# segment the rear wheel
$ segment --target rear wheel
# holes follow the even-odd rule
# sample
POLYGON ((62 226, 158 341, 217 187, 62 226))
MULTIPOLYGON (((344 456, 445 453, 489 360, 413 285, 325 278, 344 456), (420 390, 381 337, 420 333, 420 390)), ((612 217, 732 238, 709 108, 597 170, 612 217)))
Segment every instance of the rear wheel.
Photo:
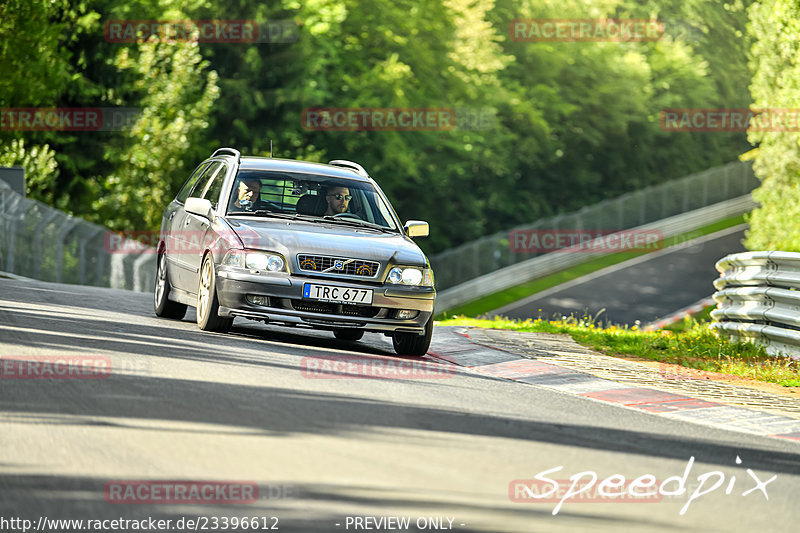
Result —
POLYGON ((431 316, 425 326, 424 333, 420 335, 412 333, 393 333, 393 345, 395 350, 398 355, 416 355, 421 356, 426 354, 431 343, 433 327, 433 318, 431 316))
POLYGON ((361 339, 364 334, 364 330, 358 329, 335 329, 333 332, 335 337, 338 339, 348 341, 357 341, 361 339))
POLYGON ((200 273, 196 311, 197 319, 197 323, 201 330, 207 331, 226 332, 230 329, 234 318, 222 317, 218 316, 219 303, 216 291, 216 279, 214 266, 210 253, 204 257, 200 273))
POLYGON ((181 319, 185 316, 187 309, 187 305, 172 301, 168 297, 171 290, 167 270, 166 254, 163 251, 158 257, 156 277, 154 292, 154 306, 155 314, 160 317, 176 319, 181 319))

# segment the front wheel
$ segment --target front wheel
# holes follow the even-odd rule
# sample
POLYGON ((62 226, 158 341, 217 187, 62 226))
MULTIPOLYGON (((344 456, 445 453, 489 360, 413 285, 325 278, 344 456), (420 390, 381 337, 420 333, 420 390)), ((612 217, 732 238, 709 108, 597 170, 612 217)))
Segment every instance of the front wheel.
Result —
POLYGON ((166 252, 162 252, 158 257, 156 277, 154 292, 154 310, 156 315, 164 318, 181 319, 185 316, 187 309, 187 305, 172 301, 168 297, 171 290, 167 270, 166 252))
POLYGON ((219 303, 216 291, 216 279, 214 266, 210 253, 204 257, 200 273, 196 311, 197 319, 197 323, 201 330, 207 331, 226 332, 230 329, 234 318, 222 317, 218 316, 219 303))
POLYGON ((393 333, 393 345, 395 350, 398 355, 412 355, 421 356, 426 354, 431 343, 433 327, 433 317, 430 317, 425 326, 424 333, 420 335, 412 333, 393 333))

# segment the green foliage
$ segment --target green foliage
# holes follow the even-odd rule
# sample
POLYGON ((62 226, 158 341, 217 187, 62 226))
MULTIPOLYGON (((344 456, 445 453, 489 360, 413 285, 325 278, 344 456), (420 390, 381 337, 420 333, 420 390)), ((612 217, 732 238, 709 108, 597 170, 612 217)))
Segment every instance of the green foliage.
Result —
POLYGON ((23 139, 12 139, 10 142, 0 145, 0 166, 11 166, 18 165, 24 167, 26 178, 26 195, 52 202, 54 201, 53 186, 58 174, 58 166, 55 160, 55 152, 47 145, 26 147, 23 139))
POLYGON ((431 253, 474 238, 732 160, 748 148, 743 134, 668 133, 660 129, 658 112, 667 107, 717 107, 745 105, 746 83, 745 0, 711 3, 698 0, 450 0, 422 5, 406 0, 229 0, 221 4, 210 0, 97 0, 38 2, 10 0, 0 7, 0 30, 15 37, 0 44, 0 67, 17 74, 0 79, 0 104, 9 106, 138 107, 143 111, 131 129, 119 132, 0 132, 0 142, 24 138, 29 146, 50 146, 58 163, 59 175, 40 178, 47 185, 33 190, 32 195, 114 228, 157 228, 160 212, 190 172, 214 147, 233 146, 248 154, 266 155, 273 140, 276 156, 321 161, 337 158, 357 159, 375 176, 403 218, 430 220, 432 237, 419 242, 431 253), (296 24, 299 39, 283 43, 110 43, 103 38, 103 22, 113 19, 212 19, 289 20, 296 24), (448 131, 313 131, 300 123, 304 108, 402 107, 490 110, 497 120, 487 129, 456 129, 448 131), (676 20, 692 31, 672 32, 656 43, 534 43, 513 41, 508 34, 510 20, 529 17, 581 18, 608 16, 676 20))
POLYGON ((200 141, 200 135, 207 126, 207 118, 219 93, 216 83, 216 72, 203 73, 208 64, 201 59, 196 42, 169 44, 147 42, 139 44, 135 54, 128 48, 121 48, 115 59, 115 65, 122 71, 132 71, 134 81, 131 88, 139 94, 136 100, 141 107, 141 114, 130 129, 124 132, 119 146, 111 146, 105 155, 115 170, 105 180, 101 194, 96 198, 93 207, 98 219, 113 229, 130 229, 132 220, 147 228, 158 227, 165 203, 169 202, 192 169, 186 168, 183 156, 196 143, 200 141))
MULTIPOLYGON (((800 251, 800 228, 796 223, 800 216, 800 136, 798 132, 777 131, 769 132, 750 130, 749 135, 750 142, 758 144, 753 169, 763 183, 752 195, 762 205, 752 213, 746 244, 749 249, 766 250, 800 251)), ((799 109, 800 105, 800 60, 797 55, 800 42, 800 7, 794 0, 764 0, 753 4, 750 10, 751 21, 750 32, 754 40, 751 62, 753 77, 751 88, 755 109, 799 109)))

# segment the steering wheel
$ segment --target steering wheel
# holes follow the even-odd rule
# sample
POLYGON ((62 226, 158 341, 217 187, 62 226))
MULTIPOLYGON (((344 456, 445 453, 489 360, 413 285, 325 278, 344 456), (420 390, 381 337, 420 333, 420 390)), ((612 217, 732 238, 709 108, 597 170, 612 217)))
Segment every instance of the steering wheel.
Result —
POLYGON ((339 213, 332 215, 330 215, 334 218, 354 218, 360 220, 362 220, 360 216, 356 214, 347 212, 343 212, 345 213, 339 213))

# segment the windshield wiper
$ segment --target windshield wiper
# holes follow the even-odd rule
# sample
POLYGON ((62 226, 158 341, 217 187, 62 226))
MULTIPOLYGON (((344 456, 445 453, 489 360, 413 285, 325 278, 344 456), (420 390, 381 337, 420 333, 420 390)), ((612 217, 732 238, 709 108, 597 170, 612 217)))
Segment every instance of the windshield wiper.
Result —
POLYGON ((326 221, 331 221, 339 223, 372 229, 390 233, 397 233, 393 230, 384 226, 353 218, 344 218, 327 215, 323 217, 326 221))
POLYGON ((235 216, 241 215, 252 216, 262 216, 266 217, 275 218, 288 219, 293 220, 301 218, 305 220, 308 215, 296 214, 282 213, 266 210, 258 210, 254 211, 239 211, 229 212, 228 215, 235 216))

